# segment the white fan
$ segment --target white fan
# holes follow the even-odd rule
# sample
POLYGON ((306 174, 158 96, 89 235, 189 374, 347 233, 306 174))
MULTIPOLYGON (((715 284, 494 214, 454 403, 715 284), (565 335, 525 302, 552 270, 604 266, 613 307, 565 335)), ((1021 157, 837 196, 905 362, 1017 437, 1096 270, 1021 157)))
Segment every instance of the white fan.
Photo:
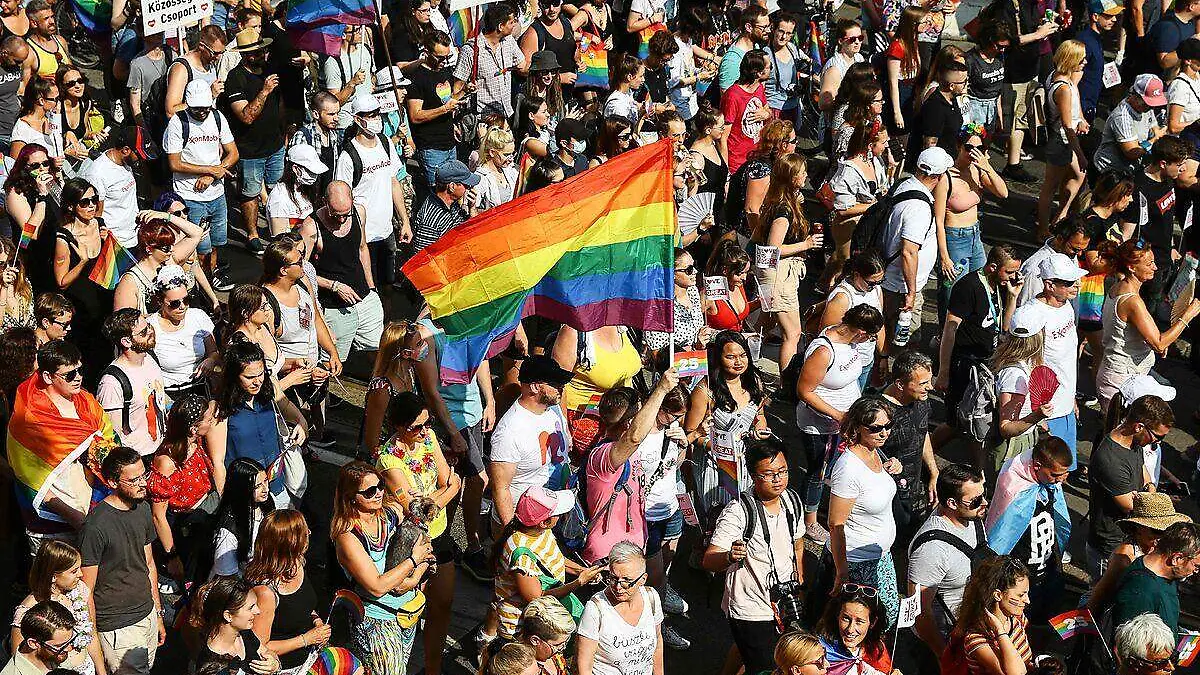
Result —
POLYGON ((697 194, 683 201, 678 208, 677 212, 679 229, 682 235, 689 235, 698 228, 701 221, 712 215, 716 197, 716 193, 706 192, 697 194))

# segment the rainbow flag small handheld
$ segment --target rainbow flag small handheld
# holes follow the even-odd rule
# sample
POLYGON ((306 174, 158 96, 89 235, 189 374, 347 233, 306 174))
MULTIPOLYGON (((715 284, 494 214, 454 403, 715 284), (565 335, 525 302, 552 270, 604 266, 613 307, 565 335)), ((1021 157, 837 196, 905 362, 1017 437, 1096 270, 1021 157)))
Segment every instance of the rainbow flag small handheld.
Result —
POLYGON ((115 238, 111 232, 107 232, 99 254, 88 277, 93 282, 108 290, 115 290, 121 276, 136 264, 136 260, 115 238))
POLYGON ((35 237, 37 226, 30 222, 25 222, 22 226, 22 228, 18 245, 20 250, 26 250, 35 237))
POLYGON ((352 591, 344 589, 340 589, 335 594, 331 604, 329 616, 331 617, 334 610, 339 606, 344 607, 349 611, 355 623, 361 622, 365 616, 365 608, 363 602, 359 596, 352 591))
POLYGON ((353 675, 361 670, 361 665, 357 658, 347 649, 343 647, 334 647, 330 646, 323 649, 307 671, 306 675, 353 675))
POLYGON ((1194 633, 1185 633, 1176 648, 1176 668, 1186 668, 1191 666, 1200 652, 1200 634, 1194 633))
POLYGON ((1061 639, 1066 640, 1078 634, 1085 633, 1100 635, 1090 611, 1087 607, 1062 613, 1049 619, 1050 624, 1060 636, 1061 639))
POLYGON ((703 376, 708 374, 708 369, 707 352, 703 350, 675 353, 672 365, 677 371, 679 377, 682 378, 696 376, 703 376))

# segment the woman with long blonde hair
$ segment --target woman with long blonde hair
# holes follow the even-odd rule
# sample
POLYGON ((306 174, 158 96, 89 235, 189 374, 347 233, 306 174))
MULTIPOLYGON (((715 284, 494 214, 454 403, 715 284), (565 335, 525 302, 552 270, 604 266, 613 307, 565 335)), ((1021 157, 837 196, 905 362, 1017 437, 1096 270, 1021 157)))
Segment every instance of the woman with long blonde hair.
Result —
POLYGON ((480 182, 474 191, 479 197, 478 211, 482 211, 499 206, 512 200, 515 196, 518 179, 518 172, 516 166, 516 146, 512 131, 502 127, 492 127, 483 135, 479 152, 480 164, 475 172, 480 178, 480 182))
POLYGON ((803 630, 798 630, 783 634, 776 643, 774 654, 777 671, 783 675, 825 675, 828 671, 828 662, 825 657, 825 648, 817 637, 803 630))
POLYGON ((1087 162, 1079 139, 1091 129, 1083 116, 1078 86, 1086 64, 1086 47, 1079 40, 1067 40, 1058 47, 1053 58, 1054 72, 1046 87, 1047 100, 1046 114, 1049 130, 1046 151, 1046 175, 1039 195, 1037 236, 1039 241, 1048 237, 1051 222, 1057 223, 1068 214, 1073 201, 1085 182, 1087 162), (1052 217, 1051 210, 1057 195, 1058 205, 1052 217))
POLYGON ((756 245, 779 253, 776 265, 764 267, 757 264, 752 267, 758 283, 763 312, 772 316, 777 320, 783 334, 779 362, 785 368, 797 351, 801 332, 798 286, 807 274, 804 259, 807 252, 822 245, 824 237, 819 233, 813 234, 803 210, 804 198, 801 192, 808 178, 806 158, 798 153, 787 153, 775 161, 763 206, 763 216, 759 220, 750 240, 756 245))
POLYGON ((254 546, 254 555, 244 572, 246 580, 255 585, 252 590, 261 612, 254 618, 252 630, 264 645, 279 656, 282 675, 298 675, 305 664, 311 647, 322 648, 329 640, 332 631, 317 614, 318 599, 314 586, 306 576, 304 564, 309 545, 309 528, 302 513, 291 509, 281 509, 268 514, 264 519, 254 546))
POLYGON ((33 295, 32 288, 26 277, 25 268, 19 257, 16 244, 9 238, 0 238, 0 314, 0 331, 19 326, 33 327, 33 295))
POLYGON ((401 393, 413 391, 416 383, 414 367, 428 355, 429 349, 418 324, 407 320, 388 323, 383 331, 365 401, 361 441, 365 457, 373 457, 384 438, 384 422, 390 402, 401 393))
POLYGON ((994 461, 990 471, 997 472, 1006 460, 1032 448, 1036 442, 1043 422, 1053 416, 1049 402, 1036 409, 1032 408, 1029 393, 1029 381, 1033 369, 1042 364, 1042 356, 1045 344, 1044 333, 1045 318, 1034 308, 1027 305, 1014 313, 1011 332, 1002 337, 993 355, 991 367, 996 376, 997 407, 999 422, 997 426, 998 442, 992 453, 994 461))

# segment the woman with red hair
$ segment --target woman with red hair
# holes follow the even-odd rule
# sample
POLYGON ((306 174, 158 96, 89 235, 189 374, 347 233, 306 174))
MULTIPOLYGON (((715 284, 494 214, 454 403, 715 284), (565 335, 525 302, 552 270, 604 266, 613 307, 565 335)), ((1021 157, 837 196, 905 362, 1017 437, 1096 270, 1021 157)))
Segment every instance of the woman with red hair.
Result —
POLYGON ((137 248, 132 252, 138 262, 121 276, 114 294, 114 310, 130 307, 136 308, 144 314, 149 312, 155 279, 160 268, 169 262, 181 265, 192 255, 205 233, 199 226, 192 223, 185 217, 164 212, 147 210, 139 213, 137 217, 139 227, 137 248))

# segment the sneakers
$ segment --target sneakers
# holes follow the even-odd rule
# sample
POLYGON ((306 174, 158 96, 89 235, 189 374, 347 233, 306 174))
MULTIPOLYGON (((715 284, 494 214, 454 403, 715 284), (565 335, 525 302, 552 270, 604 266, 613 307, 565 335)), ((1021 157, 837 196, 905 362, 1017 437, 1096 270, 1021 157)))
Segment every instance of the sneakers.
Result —
POLYGON ((232 290, 236 285, 232 280, 228 278, 227 274, 224 270, 218 269, 213 272, 211 279, 211 283, 215 291, 226 292, 232 290))
POLYGON ((252 252, 258 257, 262 257, 265 250, 265 246, 260 237, 254 237, 249 239, 246 245, 248 250, 252 252))
POLYGON ((1037 177, 1019 164, 1009 164, 1001 172, 1002 177, 1024 183, 1032 183, 1037 181, 1037 177))
POLYGON ((1034 156, 1026 150, 1022 149, 1020 156, 1020 161, 1030 161, 1034 159, 1034 156))
POLYGON ((824 545, 829 540, 829 532, 822 526, 818 523, 813 522, 806 525, 806 531, 805 536, 814 542, 820 545, 824 545))
POLYGON ((691 641, 685 638, 673 627, 663 624, 662 631, 663 641, 666 647, 676 650, 681 651, 689 649, 691 645, 691 641))
POLYGON ((320 449, 328 449, 336 445, 336 440, 333 434, 326 429, 320 438, 308 438, 307 445, 313 448, 320 449))
POLYGON ((688 611, 689 605, 669 583, 665 587, 663 595, 662 602, 663 609, 666 613, 680 615, 684 614, 688 611))
POLYGON ((489 563, 488 557, 483 548, 463 554, 460 565, 473 579, 482 583, 491 583, 494 579, 494 574, 491 570, 489 563))

